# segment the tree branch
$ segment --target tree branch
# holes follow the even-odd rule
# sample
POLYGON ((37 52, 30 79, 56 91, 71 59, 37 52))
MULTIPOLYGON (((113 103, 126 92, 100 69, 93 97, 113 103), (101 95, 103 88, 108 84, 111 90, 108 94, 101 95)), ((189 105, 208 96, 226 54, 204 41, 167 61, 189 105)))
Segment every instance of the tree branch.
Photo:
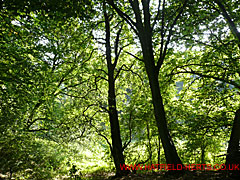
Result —
POLYGON ((161 0, 159 0, 158 4, 159 2, 158 7, 157 13, 154 19, 154 21, 152 25, 152 32, 154 29, 154 27, 156 24, 160 14, 161 0))
POLYGON ((119 56, 121 52, 121 48, 120 51, 118 51, 119 41, 120 36, 123 26, 122 24, 119 30, 118 30, 115 42, 114 51, 115 49, 115 59, 113 65, 114 69, 116 67, 119 57, 119 56))
POLYGON ((165 58, 168 46, 169 43, 173 33, 173 29, 176 24, 178 19, 179 19, 185 8, 187 4, 188 0, 185 0, 183 4, 181 9, 180 10, 178 14, 175 18, 171 26, 170 27, 169 32, 166 43, 165 42, 165 46, 162 54, 159 58, 158 62, 157 63, 157 69, 159 70, 161 67, 165 58))
POLYGON ((179 74, 183 73, 181 74, 186 73, 193 74, 197 75, 201 77, 207 78, 211 78, 217 80, 230 84, 234 86, 240 90, 240 85, 234 81, 233 80, 229 80, 222 78, 210 75, 201 74, 203 73, 201 72, 197 72, 192 70, 190 71, 185 70, 187 71, 182 71, 170 74, 173 75, 179 74))
POLYGON ((232 20, 230 16, 226 10, 224 6, 221 2, 220 0, 214 0, 218 5, 224 17, 227 21, 227 23, 228 23, 231 30, 234 35, 237 39, 238 41, 238 45, 240 49, 240 33, 237 29, 236 25, 235 24, 232 20))
MULTIPOLYGON (((142 21, 141 14, 139 7, 139 3, 138 0, 129 0, 130 3, 134 12, 136 20, 136 24, 135 26, 137 30, 143 30, 143 25, 142 21)), ((139 34, 137 33, 136 33, 137 35, 139 34)))
POLYGON ((144 62, 143 59, 141 59, 135 55, 127 51, 124 52, 130 55, 136 59, 140 61, 144 62))
POLYGON ((127 22, 136 34, 138 34, 138 33, 135 27, 136 25, 136 23, 125 13, 118 8, 115 4, 113 0, 107 0, 107 3, 113 7, 114 9, 119 15, 121 17, 127 22))
POLYGON ((132 110, 130 111, 129 124, 129 141, 128 142, 126 141, 123 146, 122 151, 123 152, 131 142, 132 138, 132 130, 131 126, 132 116, 132 110))

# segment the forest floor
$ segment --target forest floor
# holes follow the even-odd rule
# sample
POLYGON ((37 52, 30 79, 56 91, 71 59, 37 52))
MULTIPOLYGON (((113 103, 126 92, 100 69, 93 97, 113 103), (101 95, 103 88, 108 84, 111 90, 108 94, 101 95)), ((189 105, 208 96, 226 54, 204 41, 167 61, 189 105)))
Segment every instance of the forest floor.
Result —
MULTIPOLYGON (((133 173, 130 173, 129 175, 119 178, 114 178, 114 173, 112 172, 100 172, 98 171, 97 173, 89 174, 85 174, 77 177, 63 176, 54 179, 59 180, 110 180, 240 180, 240 171, 238 171, 235 177, 230 174, 228 174, 224 171, 187 171, 183 174, 176 174, 175 176, 167 174, 166 173, 162 171, 158 172, 152 171, 154 172, 133 173), (228 176, 231 175, 231 177, 228 176)), ((8 176, 0 174, 0 180, 5 180, 9 179, 8 176)), ((12 180, 15 179, 14 177, 12 180)))
POLYGON ((148 180, 235 180, 240 179, 240 172, 238 172, 238 177, 227 177, 230 176, 226 174, 226 173, 214 171, 188 171, 184 173, 185 174, 174 176, 165 174, 165 172, 152 172, 144 173, 138 174, 140 173, 135 174, 131 173, 127 176, 126 176, 119 178, 113 178, 113 173, 109 173, 95 174, 89 175, 84 178, 85 179, 86 177, 86 180, 108 180, 112 179, 117 180, 143 180, 141 179, 148 180))

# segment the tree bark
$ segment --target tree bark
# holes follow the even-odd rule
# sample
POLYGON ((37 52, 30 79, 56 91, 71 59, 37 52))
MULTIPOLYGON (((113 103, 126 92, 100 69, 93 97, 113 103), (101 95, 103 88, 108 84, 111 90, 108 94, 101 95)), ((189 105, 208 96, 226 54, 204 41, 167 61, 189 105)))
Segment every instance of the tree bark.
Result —
POLYGON ((127 174, 129 171, 125 170, 121 170, 120 165, 125 164, 125 160, 123 154, 123 150, 119 123, 117 109, 116 105, 115 84, 114 71, 116 64, 117 60, 116 58, 114 63, 112 63, 111 49, 110 40, 110 22, 108 14, 107 15, 105 8, 105 4, 104 7, 104 14, 105 22, 106 42, 106 56, 108 72, 108 110, 110 123, 111 131, 111 136, 112 142, 111 153, 113 157, 114 163, 116 170, 116 177, 120 177, 127 174))
MULTIPOLYGON (((158 164, 160 164, 160 154, 161 156, 160 152, 161 148, 160 143, 161 145, 160 138, 158 135, 158 147, 157 145, 158 149, 157 151, 158 157, 157 158, 158 162, 157 160, 158 164)), ((160 170, 160 167, 159 168, 160 170)))
POLYGON ((175 147, 169 132, 167 125, 166 117, 164 107, 162 98, 161 94, 158 80, 156 76, 153 72, 155 71, 150 68, 149 69, 146 67, 148 74, 152 96, 153 103, 154 109, 154 113, 158 129, 158 130, 161 140, 163 146, 166 159, 167 163, 170 164, 182 164, 182 163, 178 155, 175 147))
POLYGON ((240 151, 239 147, 240 135, 240 109, 239 109, 235 112, 235 116, 234 120, 231 134, 228 148, 227 153, 226 161, 226 165, 233 164, 240 164, 240 151))
POLYGON ((159 85, 158 76, 159 72, 154 62, 154 58, 152 44, 152 37, 151 32, 147 32, 147 30, 139 29, 139 35, 142 49, 144 62, 150 85, 152 95, 152 99, 154 108, 154 113, 158 130, 164 150, 165 155, 167 163, 170 164, 182 164, 182 163, 178 155, 168 129, 167 124, 164 106, 162 97, 159 85))
POLYGON ((116 176, 121 176, 127 174, 127 172, 123 170, 120 169, 120 164, 124 164, 125 162, 123 154, 122 142, 120 133, 120 129, 119 124, 117 111, 116 106, 115 86, 113 71, 109 70, 108 73, 108 85, 109 89, 108 94, 109 116, 111 129, 112 149, 112 155, 113 157, 116 170, 116 176))
POLYGON ((151 140, 150 133, 149 122, 147 122, 147 131, 148 145, 148 150, 149 154, 150 164, 152 164, 152 149, 151 140))

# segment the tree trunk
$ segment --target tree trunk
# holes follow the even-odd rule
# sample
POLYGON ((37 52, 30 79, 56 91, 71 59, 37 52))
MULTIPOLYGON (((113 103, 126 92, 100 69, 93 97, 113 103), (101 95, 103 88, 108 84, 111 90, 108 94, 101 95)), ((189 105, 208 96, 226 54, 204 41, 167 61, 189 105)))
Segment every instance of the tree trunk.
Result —
MULTIPOLYGON (((113 0, 106 0, 127 23, 128 23, 139 38, 143 55, 143 58, 150 85, 152 95, 152 99, 154 108, 154 113, 159 135, 161 139, 165 154, 166 160, 168 164, 182 164, 172 140, 170 134, 168 130, 165 113, 162 97, 159 85, 158 77, 160 65, 155 65, 153 49, 152 33, 150 9, 149 5, 150 1, 142 1, 143 11, 143 17, 141 13, 142 12, 138 0, 129 1, 134 13, 135 17, 135 22, 126 14, 119 9, 115 4, 113 0)), ((176 17, 172 26, 172 28, 179 17, 183 9, 183 8, 176 17)), ((164 61, 165 55, 161 58, 162 62, 164 61)), ((168 37, 169 42, 171 35, 171 31, 168 37)), ((166 42, 165 49, 166 51, 168 42, 166 42)), ((186 6, 186 0, 185 3, 186 6)), ((162 53, 165 54, 165 52, 162 53)))
POLYGON ((152 93, 152 96, 154 108, 154 113, 157 125, 161 140, 163 146, 166 159, 167 163, 170 164, 182 164, 182 163, 178 155, 175 147, 169 132, 167 125, 164 107, 163 104, 162 97, 160 91, 159 84, 158 86, 158 81, 149 79, 152 93))
POLYGON ((152 151, 151 140, 150 133, 149 122, 147 122, 147 131, 148 145, 148 150, 149 154, 150 164, 152 164, 152 151))
POLYGON ((201 148, 201 164, 205 164, 205 146, 201 148))
POLYGON ((139 33, 141 45, 142 46, 144 62, 148 77, 150 85, 152 95, 152 99, 154 108, 154 113, 158 130, 164 150, 167 163, 170 164, 182 164, 182 163, 178 155, 175 147, 169 132, 167 125, 166 117, 164 108, 163 101, 159 85, 158 76, 158 71, 156 66, 155 65, 152 44, 151 34, 150 34, 145 31, 141 32, 141 30, 139 33))
MULTIPOLYGON (((160 157, 161 153, 160 155, 161 145, 160 147, 161 141, 159 135, 158 136, 158 144, 157 148, 158 146, 157 155, 158 155, 157 160, 158 164, 160 164, 160 157)), ((159 168, 160 170, 160 167, 159 168)))
POLYGON ((116 170, 116 176, 121 176, 126 174, 127 172, 120 169, 120 164, 124 164, 125 162, 122 149, 122 142, 120 134, 120 130, 116 105, 115 89, 115 85, 114 81, 113 74, 110 70, 108 73, 108 82, 109 87, 108 96, 109 114, 111 130, 112 148, 112 155, 113 157, 116 170))
POLYGON ((240 109, 239 109, 235 112, 235 116, 234 120, 231 134, 228 148, 227 153, 226 161, 226 165, 233 164, 240 164, 240 152, 239 148, 240 132, 240 109))
MULTIPOLYGON (((121 171, 120 164, 125 164, 125 160, 123 154, 123 150, 119 123, 117 110, 116 105, 115 84, 114 71, 116 64, 116 62, 112 63, 111 51, 110 38, 110 30, 109 17, 105 9, 105 4, 104 6, 105 27, 106 33, 106 56, 108 71, 108 110, 110 123, 111 131, 111 135, 112 143, 111 152, 114 160, 114 164, 116 169, 116 177, 120 177, 128 173, 130 171, 122 170, 121 171)), ((115 61, 117 61, 116 58, 115 61)))

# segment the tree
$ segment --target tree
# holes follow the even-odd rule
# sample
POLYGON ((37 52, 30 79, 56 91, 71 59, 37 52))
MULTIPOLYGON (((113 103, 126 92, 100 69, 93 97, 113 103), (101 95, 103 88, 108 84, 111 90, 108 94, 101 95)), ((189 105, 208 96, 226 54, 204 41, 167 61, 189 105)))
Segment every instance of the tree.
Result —
MULTIPOLYGON (((236 25, 238 19, 233 12, 238 11, 237 2, 227 1, 219 1, 217 0, 213 1, 204 1, 203 5, 206 10, 202 10, 202 18, 207 17, 210 10, 212 16, 202 23, 203 22, 198 22, 201 26, 201 30, 195 30, 197 38, 192 37, 191 47, 198 46, 201 50, 184 53, 186 58, 184 63, 175 67, 173 71, 181 70, 172 74, 186 73, 195 74, 194 81, 199 78, 203 79, 205 86, 211 84, 215 87, 217 93, 223 93, 220 101, 224 102, 224 106, 233 106, 228 102, 228 103, 223 99, 230 97, 237 102, 239 89, 239 80, 238 82, 239 74, 239 47, 240 34, 236 25), (205 34, 200 40, 201 34, 205 34), (227 24, 228 29, 224 28, 227 24), (209 31, 209 34, 205 33, 209 31)), ((234 163, 239 163, 239 159, 233 157, 238 156, 239 140, 238 128, 239 114, 239 103, 234 103, 233 109, 235 117, 233 122, 231 135, 227 152, 226 164, 234 163)), ((229 123, 225 123, 225 126, 229 126, 229 123)), ((228 122, 226 118, 224 122, 228 122)))
POLYGON ((240 37, 238 27, 240 11, 238 1, 234 0, 215 1, 203 0, 171 0, 165 1, 135 0, 67 1, 56 1, 2 0, 0 10, 0 70, 0 157, 0 172, 15 178, 51 179, 62 172, 82 175, 86 172, 102 169, 109 170, 115 168, 116 176, 122 176, 130 172, 121 170, 120 165, 126 163, 144 164, 158 162, 170 164, 222 162, 227 146, 226 139, 232 131, 227 152, 226 164, 239 163, 239 118, 240 60, 239 47, 240 37), (165 155, 165 160, 161 156, 163 148, 165 155))
POLYGON ((114 75, 115 69, 117 64, 122 50, 121 47, 119 50, 119 39, 121 34, 122 28, 122 27, 119 28, 114 45, 115 55, 114 61, 112 63, 112 54, 111 56, 112 49, 110 41, 111 41, 110 24, 110 17, 107 11, 105 2, 103 2, 103 9, 104 17, 106 40, 105 46, 106 50, 107 71, 108 89, 108 107, 109 119, 111 128, 111 132, 112 146, 110 146, 112 155, 113 157, 116 170, 116 176, 120 176, 124 175, 128 173, 128 171, 124 171, 120 169, 120 165, 126 164, 125 163, 125 162, 123 154, 124 147, 123 149, 118 117, 118 114, 116 104, 116 100, 115 83, 117 76, 118 75, 114 75))
MULTIPOLYGON (((87 49, 89 35, 84 33, 84 30, 77 19, 70 19, 63 21, 56 18, 49 18, 48 15, 41 12, 26 14, 20 11, 17 15, 10 10, 4 8, 1 12, 1 28, 5 29, 1 33, 1 61, 0 66, 1 70, 0 77, 1 98, 0 105, 0 132, 4 135, 0 137, 1 155, 5 157, 1 159, 2 172, 19 173, 24 173, 24 169, 35 168, 31 163, 35 163, 38 168, 50 172, 56 160, 53 151, 48 154, 45 144, 47 142, 50 144, 54 141, 58 142, 63 140, 60 134, 64 134, 65 138, 71 136, 74 128, 78 127, 78 132, 81 130, 75 122, 77 118, 70 117, 68 112, 69 104, 73 102, 67 97, 75 87, 87 83, 81 77, 81 73, 85 72, 85 64, 90 59, 92 50, 91 48, 87 49), (43 150, 41 151, 37 154, 38 149, 43 150), (45 159, 41 162, 39 159, 45 159), (52 157, 53 162, 50 162, 52 157), (68 126, 69 129, 64 128, 68 126)), ((75 138, 79 135, 74 131, 75 138)), ((75 114, 71 108, 71 114, 75 114)), ((56 171, 56 166, 53 171, 56 171)), ((79 126, 83 129, 85 127, 79 126)))
MULTIPOLYGON (((239 156, 240 152, 239 150, 240 144, 239 145, 240 139, 240 107, 235 113, 235 118, 234 118, 232 130, 228 148, 227 152, 226 163, 227 165, 235 163, 237 164, 238 163, 239 165, 240 160, 239 156), (234 158, 237 157, 239 158, 234 158)), ((234 22, 227 11, 224 4, 220 1, 219 0, 215 0, 215 1, 219 8, 222 14, 227 22, 230 29, 236 40, 236 42, 239 48, 238 50, 240 50, 240 33, 237 28, 234 22)), ((240 76, 240 69, 238 68, 236 73, 240 76)), ((236 60, 234 59, 232 59, 234 65, 237 65, 236 60)), ((235 87, 236 85, 239 89, 240 85, 237 83, 235 83, 235 87)))
POLYGON ((129 5, 126 5, 124 0, 116 5, 112 0, 107 1, 115 10, 128 24, 135 33, 139 39, 142 51, 145 68, 147 73, 152 95, 152 99, 154 108, 154 113, 159 133, 164 150, 167 163, 172 164, 182 164, 170 135, 167 125, 167 123, 161 91, 158 78, 161 67, 163 63, 166 58, 168 47, 173 34, 173 29, 177 22, 181 16, 187 4, 187 0, 179 3, 176 10, 169 5, 169 7, 165 1, 158 1, 158 8, 154 18, 151 20, 151 14, 150 1, 141 1, 141 8, 138 0, 128 0, 129 5), (158 46, 154 45, 156 41, 154 38, 156 33, 155 28, 157 24, 161 26, 160 32, 161 36, 160 44, 158 44, 160 47, 160 53, 158 58, 154 56, 154 52, 158 46), (166 14, 168 13, 166 6, 177 14, 175 17, 167 16, 169 19, 166 18, 166 14), (121 4, 128 7, 130 5, 131 9, 125 12, 120 8, 121 4), (126 12, 129 11, 133 11, 128 14, 134 13, 135 17, 135 22, 126 12), (168 21, 168 25, 166 25, 167 19, 168 21), (156 59, 158 59, 156 64, 155 61, 156 59), (161 14, 161 20, 159 19, 161 14))

